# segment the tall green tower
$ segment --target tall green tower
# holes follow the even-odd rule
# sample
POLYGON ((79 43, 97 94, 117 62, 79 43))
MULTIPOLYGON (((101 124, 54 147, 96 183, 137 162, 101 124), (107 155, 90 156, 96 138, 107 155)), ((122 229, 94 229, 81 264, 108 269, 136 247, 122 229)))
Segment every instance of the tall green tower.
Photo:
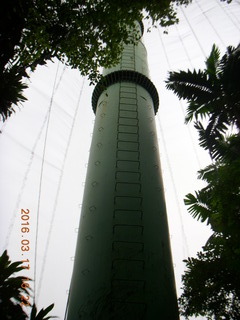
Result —
MULTIPOLYGON (((140 38, 137 44, 129 44, 125 46, 120 63, 113 68, 104 70, 104 78, 95 88, 92 99, 93 109, 96 114, 84 194, 74 266, 66 315, 66 320, 111 320, 161 320, 178 320, 178 313, 167 220, 154 116, 157 111, 159 102, 156 88, 149 79, 146 49, 140 38)), ((137 32, 142 35, 144 25, 136 23, 137 32)))

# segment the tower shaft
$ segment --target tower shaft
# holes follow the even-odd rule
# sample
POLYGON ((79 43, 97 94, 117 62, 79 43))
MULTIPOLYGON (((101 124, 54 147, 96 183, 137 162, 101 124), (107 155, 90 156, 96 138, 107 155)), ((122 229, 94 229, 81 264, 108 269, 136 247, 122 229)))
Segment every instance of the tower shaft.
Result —
POLYGON ((67 320, 85 319, 110 320, 136 320, 140 319, 149 320, 161 319, 168 320, 178 320, 178 315, 165 204, 154 116, 158 106, 158 96, 155 88, 148 78, 147 55, 143 44, 140 39, 137 44, 129 44, 125 46, 120 64, 115 67, 104 71, 105 79, 95 89, 93 96, 93 106, 96 111, 96 116, 88 166, 76 252, 67 313, 67 320))

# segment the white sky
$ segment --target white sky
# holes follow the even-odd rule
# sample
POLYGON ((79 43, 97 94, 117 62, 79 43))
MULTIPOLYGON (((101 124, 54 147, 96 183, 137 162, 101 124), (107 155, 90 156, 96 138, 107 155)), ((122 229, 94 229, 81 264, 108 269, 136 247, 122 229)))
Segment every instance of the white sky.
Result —
MULTIPOLYGON (((71 70, 56 62, 40 68, 31 76, 30 85, 25 95, 29 100, 8 121, 1 125, 0 144, 0 188, 1 200, 0 237, 1 253, 6 246, 12 260, 29 259, 30 269, 25 271, 24 275, 33 278, 36 272, 36 291, 38 308, 45 307, 54 302, 55 307, 52 313, 63 320, 73 263, 79 217, 94 118, 91 106, 91 94, 94 87, 89 87, 88 81, 83 79, 76 70, 71 70), (21 234, 21 209, 30 209, 30 233, 21 234), (21 239, 27 239, 30 243, 30 250, 26 252, 21 251, 21 239), (35 258, 36 236, 37 234, 37 257, 35 270, 35 258), (47 120, 50 113, 49 124, 47 120)), ((202 184, 197 181, 197 171, 209 163, 209 156, 199 148, 196 133, 192 127, 184 124, 184 103, 180 104, 172 92, 166 90, 164 82, 169 70, 183 70, 204 67, 204 56, 209 55, 213 43, 217 43, 223 55, 228 44, 235 46, 239 43, 240 25, 240 2, 235 0, 230 6, 217 0, 194 0, 192 5, 179 11, 180 24, 169 28, 168 36, 156 29, 151 33, 145 33, 144 39, 148 54, 151 79, 157 88, 160 96, 160 106, 156 119, 159 135, 159 143, 171 239, 175 275, 178 293, 180 293, 180 282, 184 267, 182 260, 200 250, 209 235, 209 230, 203 224, 192 219, 183 203, 183 199, 186 194, 200 188, 202 184)))

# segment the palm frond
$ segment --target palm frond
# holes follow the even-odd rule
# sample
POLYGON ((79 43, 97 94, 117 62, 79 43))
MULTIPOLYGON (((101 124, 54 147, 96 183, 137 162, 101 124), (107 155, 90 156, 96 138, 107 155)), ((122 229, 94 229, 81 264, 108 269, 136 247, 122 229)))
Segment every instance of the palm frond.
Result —
POLYGON ((44 309, 43 307, 37 314, 37 309, 35 303, 32 308, 32 310, 30 316, 30 320, 46 320, 54 318, 59 318, 55 316, 47 316, 48 313, 53 309, 54 305, 54 304, 49 305, 48 307, 44 309))
POLYGON ((223 57, 222 57, 220 61, 221 79, 223 82, 232 91, 234 88, 239 89, 238 80, 239 82, 240 61, 240 43, 236 48, 232 46, 227 47, 227 50, 223 57))
POLYGON ((225 137, 225 139, 220 141, 219 142, 218 144, 219 154, 220 152, 223 158, 226 162, 232 162, 236 160, 240 159, 240 138, 239 134, 232 134, 229 136, 225 137))
POLYGON ((24 269, 21 265, 23 263, 20 261, 11 263, 11 261, 7 253, 7 250, 5 250, 0 258, 0 286, 5 281, 13 274, 24 269))
POLYGON ((27 278, 19 276, 13 276, 15 273, 25 269, 21 266, 22 262, 11 262, 6 249, 0 258, 0 319, 4 314, 4 319, 11 319, 26 320, 27 316, 20 306, 22 293, 28 294, 28 288, 22 288, 22 282, 27 278))
POLYGON ((206 66, 206 72, 209 76, 209 79, 212 81, 216 80, 218 76, 218 72, 220 61, 220 51, 218 47, 214 44, 213 44, 211 52, 209 56, 206 60, 205 62, 206 66))
POLYGON ((191 194, 187 194, 184 200, 185 205, 189 206, 188 209, 189 212, 193 217, 202 222, 205 222, 207 219, 207 224, 209 224, 208 220, 211 214, 211 210, 208 204, 208 192, 205 190, 195 191, 195 195, 191 194))
POLYGON ((237 126, 240 132, 240 94, 239 85, 240 63, 240 45, 236 48, 232 47, 228 47, 226 54, 222 58, 220 63, 221 71, 221 81, 225 98, 227 108, 226 110, 228 113, 229 119, 232 123, 234 122, 237 126))
POLYGON ((208 124, 206 128, 203 127, 202 122, 198 121, 194 123, 194 127, 197 129, 199 136, 199 145, 206 150, 208 150, 212 159, 217 160, 222 159, 224 155, 222 152, 223 152, 223 148, 220 148, 220 144, 224 141, 225 137, 223 133, 228 129, 227 125, 225 120, 222 120, 220 116, 215 116, 217 117, 211 117, 208 124))
POLYGON ((211 184, 212 186, 213 181, 215 181, 218 174, 217 172, 221 164, 220 162, 216 162, 213 164, 211 164, 205 167, 205 168, 198 171, 198 179, 200 179, 208 183, 208 188, 210 189, 211 184))
POLYGON ((188 71, 170 72, 168 78, 165 82, 166 82, 166 87, 174 92, 181 99, 193 100, 197 99, 204 98, 204 100, 209 100, 211 96, 212 92, 212 88, 209 84, 206 73, 200 70, 198 71, 194 70, 192 73, 189 69, 188 71))
POLYGON ((212 134, 209 134, 209 130, 206 130, 206 127, 205 129, 200 121, 198 121, 194 123, 194 127, 197 129, 199 137, 199 145, 206 150, 208 150, 210 154, 211 158, 213 158, 214 149, 216 141, 216 136, 212 134))
MULTIPOLYGON (((170 72, 166 81, 166 87, 171 90, 181 99, 186 99, 188 103, 186 118, 185 119, 186 123, 194 119, 197 120, 207 118, 208 124, 205 134, 205 138, 209 137, 219 139, 221 135, 225 133, 230 125, 236 125, 240 133, 240 94, 239 85, 240 63, 240 45, 236 48, 232 47, 228 47, 225 55, 220 60, 220 52, 217 46, 213 45, 210 55, 205 62, 206 66, 205 70, 193 71, 189 71, 170 72)), ((211 141, 212 145, 214 145, 214 141, 211 141)))
POLYGON ((208 103, 201 104, 200 105, 198 101, 190 101, 187 108, 186 113, 185 122, 186 124, 190 122, 194 119, 196 120, 200 118, 203 119, 210 115, 210 107, 208 103))

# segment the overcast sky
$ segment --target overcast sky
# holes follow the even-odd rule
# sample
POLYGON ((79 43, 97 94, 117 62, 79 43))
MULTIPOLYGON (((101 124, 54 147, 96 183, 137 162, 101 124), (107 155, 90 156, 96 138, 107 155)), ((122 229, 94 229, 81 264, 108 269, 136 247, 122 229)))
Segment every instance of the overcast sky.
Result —
MULTIPOLYGON (((41 67, 31 76, 29 88, 25 93, 28 100, 8 121, 1 125, 0 144, 1 155, 0 160, 1 225, 0 236, 1 251, 7 247, 12 260, 29 260, 30 270, 25 270, 24 275, 33 278, 36 274, 36 295, 39 308, 55 303, 53 314, 63 319, 71 276, 85 177, 94 118, 91 106, 91 94, 93 89, 86 79, 82 78, 77 70, 71 70, 59 63, 49 63, 47 67, 41 67), (21 209, 29 209, 29 233, 22 233, 21 209), (21 243, 24 239, 30 243, 30 250, 26 252, 21 251, 21 243)), ((201 249, 210 233, 207 227, 192 219, 183 203, 184 196, 188 193, 201 188, 202 184, 197 181, 197 171, 210 162, 209 156, 198 147, 197 137, 193 127, 184 125, 184 116, 185 104, 179 102, 172 92, 167 91, 164 84, 169 70, 200 68, 204 67, 205 56, 209 55, 213 43, 217 43, 223 55, 228 45, 237 46, 239 41, 240 3, 236 0, 232 4, 228 5, 217 0, 194 0, 192 5, 179 11, 180 24, 169 28, 168 34, 163 34, 163 30, 157 29, 144 35, 144 40, 148 53, 151 79, 157 88, 160 98, 160 105, 156 120, 159 136, 159 144, 165 191, 171 239, 175 275, 178 293, 180 293, 180 281, 184 268, 183 259, 201 249)))

